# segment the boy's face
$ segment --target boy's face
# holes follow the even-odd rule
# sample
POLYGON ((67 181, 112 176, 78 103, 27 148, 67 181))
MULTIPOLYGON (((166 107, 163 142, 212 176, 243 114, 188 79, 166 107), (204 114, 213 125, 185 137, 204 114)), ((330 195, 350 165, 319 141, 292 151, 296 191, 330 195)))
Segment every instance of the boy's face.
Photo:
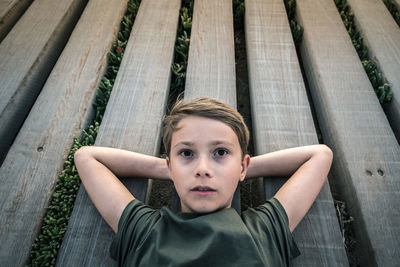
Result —
POLYGON ((176 189, 181 201, 182 212, 189 212, 204 213, 231 207, 232 198, 239 181, 243 181, 245 177, 250 158, 248 154, 242 159, 242 154, 238 139, 235 133, 229 126, 222 122, 207 118, 195 116, 189 116, 179 121, 178 126, 179 130, 173 133, 171 143, 170 157, 166 160, 170 172, 170 176, 174 183, 176 189))

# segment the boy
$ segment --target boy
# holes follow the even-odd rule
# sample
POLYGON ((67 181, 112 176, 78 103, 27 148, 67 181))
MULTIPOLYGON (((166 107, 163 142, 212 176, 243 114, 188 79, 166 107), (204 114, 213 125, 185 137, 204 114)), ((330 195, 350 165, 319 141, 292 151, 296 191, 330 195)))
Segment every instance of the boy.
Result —
POLYGON ((318 194, 328 174, 332 160, 332 151, 326 145, 314 145, 287 149, 250 158, 246 150, 249 138, 248 130, 239 113, 228 105, 210 98, 200 98, 189 102, 179 101, 165 119, 163 142, 167 151, 167 158, 163 159, 118 149, 99 147, 83 147, 75 153, 75 162, 81 179, 90 197, 100 213, 116 234, 110 249, 112 257, 118 260, 120 265, 137 266, 288 266, 290 258, 297 256, 299 252, 291 234, 310 207, 318 194), (181 200, 181 213, 175 214, 166 208, 155 210, 136 200, 116 176, 127 177, 139 176, 160 179, 171 179, 181 200), (271 200, 256 208, 247 210, 240 215, 231 207, 233 194, 239 182, 245 179, 261 176, 291 176, 271 200))

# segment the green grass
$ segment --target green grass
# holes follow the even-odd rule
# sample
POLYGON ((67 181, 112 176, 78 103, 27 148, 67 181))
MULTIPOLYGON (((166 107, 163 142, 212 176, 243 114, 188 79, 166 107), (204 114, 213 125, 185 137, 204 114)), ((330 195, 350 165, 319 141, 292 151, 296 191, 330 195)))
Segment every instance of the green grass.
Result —
POLYGON ((171 106, 175 101, 178 95, 184 92, 189 49, 190 43, 191 28, 192 24, 193 9, 194 1, 192 0, 182 0, 182 6, 180 10, 180 19, 178 27, 176 43, 175 44, 175 51, 174 60, 171 67, 172 74, 170 88, 170 100, 168 105, 171 106))
POLYGON ((297 22, 295 18, 296 10, 296 1, 294 0, 284 0, 285 7, 290 24, 292 34, 295 45, 298 46, 302 40, 303 34, 303 27, 297 22))
POLYGON ((384 3, 399 27, 400 27, 400 13, 393 0, 383 0, 384 3))
POLYGON ((354 15, 351 10, 346 0, 334 0, 343 22, 351 38, 353 44, 356 50, 364 68, 372 85, 377 96, 381 104, 386 103, 391 101, 393 94, 391 88, 383 74, 380 70, 376 62, 369 57, 368 49, 364 43, 363 38, 361 35, 354 22, 354 15))

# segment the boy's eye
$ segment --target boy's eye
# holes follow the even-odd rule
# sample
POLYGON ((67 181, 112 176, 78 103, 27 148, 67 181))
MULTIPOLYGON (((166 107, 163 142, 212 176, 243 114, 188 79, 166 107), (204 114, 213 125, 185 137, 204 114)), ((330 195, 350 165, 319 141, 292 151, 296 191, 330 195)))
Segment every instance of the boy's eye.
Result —
POLYGON ((214 153, 215 156, 220 157, 224 156, 228 154, 228 151, 225 149, 217 149, 214 153))
POLYGON ((193 156, 193 152, 189 150, 184 150, 180 152, 180 155, 184 157, 189 157, 193 156))

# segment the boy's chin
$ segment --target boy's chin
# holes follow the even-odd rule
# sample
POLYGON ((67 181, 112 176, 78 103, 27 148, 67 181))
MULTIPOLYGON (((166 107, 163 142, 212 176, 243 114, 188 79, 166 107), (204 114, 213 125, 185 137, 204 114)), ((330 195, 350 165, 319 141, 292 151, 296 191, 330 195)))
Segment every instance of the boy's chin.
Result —
POLYGON ((220 210, 228 208, 230 208, 230 205, 223 205, 219 206, 211 204, 207 205, 201 204, 184 205, 186 204, 181 203, 181 208, 182 212, 191 213, 211 213, 220 210))

